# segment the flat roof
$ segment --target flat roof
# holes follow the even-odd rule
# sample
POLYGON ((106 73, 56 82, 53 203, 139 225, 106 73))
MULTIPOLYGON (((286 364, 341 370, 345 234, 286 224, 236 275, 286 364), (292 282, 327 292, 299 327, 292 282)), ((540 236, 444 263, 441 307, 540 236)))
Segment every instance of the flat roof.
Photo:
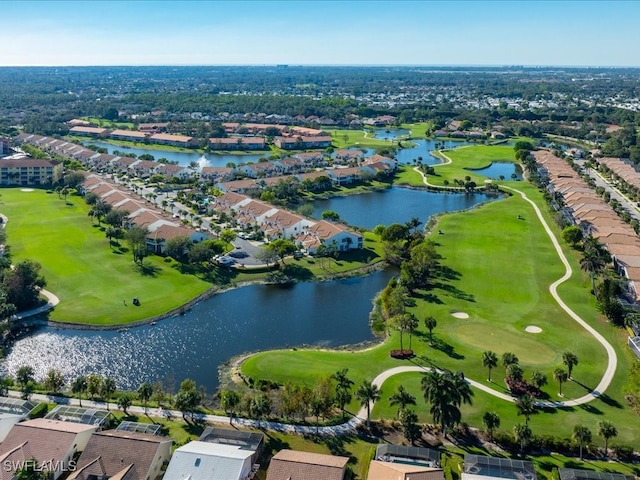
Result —
POLYGON ((558 468, 560 480, 635 480, 634 476, 619 474, 621 473, 601 472, 589 470, 565 468, 558 468))
POLYGON ((536 480, 535 468, 532 462, 499 457, 484 456, 468 454, 464 458, 464 468, 463 472, 467 474, 498 478, 524 480, 536 480))

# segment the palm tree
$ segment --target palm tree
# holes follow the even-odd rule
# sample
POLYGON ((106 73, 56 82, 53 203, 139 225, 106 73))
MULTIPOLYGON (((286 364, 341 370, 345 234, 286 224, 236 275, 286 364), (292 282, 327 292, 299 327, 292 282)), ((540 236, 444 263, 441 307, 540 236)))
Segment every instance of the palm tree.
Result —
POLYGON ((576 355, 570 352, 564 352, 562 355, 563 360, 563 364, 567 367, 567 371, 569 379, 571 379, 572 373, 573 368, 578 365, 578 359, 576 355))
POLYGON ((124 412, 125 416, 129 416, 128 415, 127 409, 132 405, 132 400, 133 402, 132 396, 128 393, 123 393, 118 399, 117 404, 120 409, 124 412))
POLYGON ((539 389, 546 385, 548 382, 546 375, 540 371, 533 371, 531 375, 531 383, 539 389))
POLYGON ((461 416, 459 407, 463 403, 471 404, 471 398, 473 394, 468 383, 466 381, 462 372, 453 373, 449 371, 445 372, 439 372, 434 369, 425 374, 421 381, 421 386, 425 402, 431 404, 430 412, 435 422, 439 423, 445 437, 447 427, 459 423, 461 416))
POLYGON ((388 398, 391 406, 399 405, 398 409, 397 416, 405 409, 407 405, 416 405, 416 401, 415 396, 406 391, 405 387, 402 385, 400 385, 397 390, 395 394, 388 398))
POLYGON ((351 389, 354 384, 354 382, 347 377, 348 369, 346 368, 339 371, 332 375, 331 378, 337 382, 335 390, 336 390, 336 402, 340 408, 344 418, 345 411, 345 407, 351 400, 351 389))
POLYGON ((525 425, 528 425, 528 422, 531 415, 538 413, 538 407, 535 400, 533 396, 526 394, 516 399, 515 404, 518 411, 518 415, 521 415, 525 417, 525 425))
POLYGON ((482 420, 489 434, 490 441, 493 441, 493 434, 496 429, 500 427, 500 418, 496 412, 486 412, 483 416, 482 420))
POLYGON ((258 419, 259 426, 260 426, 261 420, 264 416, 268 416, 271 412, 272 406, 271 400, 265 395, 259 395, 251 399, 250 405, 250 413, 258 419))
POLYGON ((554 378, 559 384, 559 396, 562 396, 562 384, 566 382, 568 380, 569 376, 566 370, 559 368, 558 368, 554 370, 554 378))
POLYGON ((415 331, 419 326, 419 322, 415 315, 409 313, 405 319, 406 325, 406 329, 409 334, 409 349, 412 350, 412 336, 415 331))
POLYGON ((485 368, 488 368, 488 381, 491 382, 491 370, 497 366, 498 360, 497 356, 494 352, 490 351, 485 351, 482 355, 482 363, 485 368))
POLYGON ((521 381, 523 378, 523 371, 521 367, 516 363, 512 363, 514 364, 509 364, 506 369, 506 377, 514 381, 521 381))
POLYGON ((526 445, 532 438, 532 433, 530 428, 525 424, 516 424, 514 427, 514 436, 516 441, 520 444, 520 449, 522 453, 526 445))
POLYGON ((366 407, 367 413, 367 428, 371 427, 370 426, 370 414, 371 404, 379 399, 382 392, 378 387, 368 380, 364 380, 355 393, 356 398, 357 398, 361 405, 366 407))
POLYGON ((86 391, 87 387, 87 380, 85 376, 81 375, 81 376, 75 378, 71 385, 71 392, 78 395, 80 408, 82 406, 82 394, 86 391))
POLYGON ((105 399, 107 403, 107 410, 109 410, 109 403, 111 398, 116 390, 116 385, 115 380, 110 377, 105 377, 102 383, 102 387, 101 394, 105 399))
POLYGON ((229 413, 229 423, 232 424, 235 409, 238 407, 241 401, 241 397, 239 393, 232 390, 222 392, 221 397, 221 406, 225 411, 229 413))
POLYGON ((580 260, 580 269, 590 274, 591 282, 591 291, 594 296, 596 292, 595 283, 595 277, 600 273, 601 273, 605 266, 605 264, 601 257, 592 253, 585 252, 583 256, 580 260))
POLYGON ((517 356, 513 353, 509 352, 505 352, 502 356, 502 363, 505 368, 512 364, 518 364, 519 360, 517 356))
POLYGON ((146 413, 147 411, 147 404, 153 393, 153 386, 147 382, 143 382, 139 387, 137 391, 138 396, 142 402, 146 413))
POLYGON ((603 437, 605 442, 604 446, 605 456, 608 454, 608 443, 610 438, 617 436, 618 432, 616 427, 610 422, 606 420, 603 420, 598 423, 598 427, 597 434, 602 437, 603 437))
POLYGON ((580 425, 575 425, 573 429, 573 436, 572 434, 574 440, 579 443, 579 455, 581 462, 583 459, 583 448, 584 444, 590 443, 592 438, 591 432, 586 426, 580 425))
POLYGON ((429 330, 429 334, 430 346, 433 346, 433 336, 432 331, 436 328, 437 324, 436 320, 433 316, 429 316, 424 319, 424 321, 425 327, 429 330))

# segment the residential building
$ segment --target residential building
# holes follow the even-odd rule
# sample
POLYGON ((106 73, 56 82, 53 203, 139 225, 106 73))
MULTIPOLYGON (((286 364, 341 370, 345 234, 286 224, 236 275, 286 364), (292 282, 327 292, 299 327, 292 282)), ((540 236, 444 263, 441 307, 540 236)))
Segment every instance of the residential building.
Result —
POLYGON ((462 480, 536 480, 536 474, 533 462, 500 457, 495 457, 467 454, 464 456, 464 465, 462 475, 462 480))
POLYGON ((11 151, 10 146, 10 142, 8 138, 6 138, 0 137, 0 157, 2 157, 10 154, 11 151))
POLYGON ((41 418, 15 424, 0 446, 0 461, 4 467, 3 475, 11 474, 10 479, 19 467, 20 463, 30 459, 35 459, 41 467, 52 470, 52 479, 56 480, 61 476, 69 472, 72 467, 71 462, 76 454, 84 450, 92 434, 97 430, 98 426, 41 418))
POLYGON ((187 148, 196 147, 198 144, 198 139, 189 136, 168 134, 160 133, 150 135, 149 142, 155 144, 167 145, 187 148))
POLYGON ((78 459, 75 471, 66 480, 107 480, 112 478, 120 480, 156 480, 160 478, 169 462, 171 455, 172 439, 167 437, 124 431, 109 430, 93 434, 78 459))
POLYGON ((109 129, 99 127, 81 126, 75 126, 69 129, 69 134, 78 136, 99 137, 107 137, 109 133, 109 129))
POLYGON ((167 132, 168 127, 169 123, 142 123, 138 125, 138 129, 140 132, 151 133, 160 133, 167 132))
POLYGON ((197 441, 193 441, 175 450, 162 480, 247 480, 252 478, 253 466, 251 460, 254 453, 250 450, 243 449, 236 445, 230 445, 197 441))
POLYGON ((367 480, 444 480, 444 473, 442 469, 402 463, 384 462, 376 460, 371 460, 367 480))
POLYGON ((144 141, 150 134, 142 131, 119 130, 115 130, 110 133, 110 138, 117 140, 121 140, 137 142, 144 141))
POLYGON ((344 480, 345 476, 346 468, 349 458, 347 457, 304 452, 285 449, 280 451, 271 459, 267 474, 266 480, 306 480, 310 479, 327 480, 344 480))
POLYGON ((207 426, 199 438, 199 441, 203 442, 236 446, 242 449, 253 452, 251 459, 253 465, 258 460, 264 441, 264 435, 247 431, 207 426))
POLYGON ((11 430, 14 425, 28 418, 29 418, 30 412, 35 408, 37 404, 27 400, 5 397, 0 397, 0 443, 4 440, 11 430))
POLYGON ((46 185, 51 183, 54 179, 59 178, 62 174, 64 164, 43 159, 34 159, 22 156, 21 158, 17 158, 7 157, 0 160, 0 185, 20 185, 24 186, 31 185, 46 185))
POLYGON ((229 137, 225 138, 209 138, 209 148, 213 150, 262 150, 266 148, 266 143, 264 138, 260 137, 229 137))

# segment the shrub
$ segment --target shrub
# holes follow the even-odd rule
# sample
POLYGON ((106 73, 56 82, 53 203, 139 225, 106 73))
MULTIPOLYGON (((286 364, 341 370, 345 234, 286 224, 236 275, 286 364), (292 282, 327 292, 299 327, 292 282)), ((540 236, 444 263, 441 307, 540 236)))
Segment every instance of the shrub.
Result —
POLYGON ((391 350, 389 355, 393 358, 399 359, 403 359, 412 358, 414 355, 413 350, 406 349, 402 350, 399 349, 395 350, 391 350))
POLYGON ((515 380, 511 378, 507 377, 505 380, 508 388, 512 394, 519 397, 527 394, 535 398, 539 398, 543 393, 536 387, 525 380, 515 380))
POLYGON ((614 453, 619 460, 627 461, 632 459, 633 455, 633 448, 627 445, 617 444, 611 447, 614 453))
POLYGON ((39 404, 32 410, 30 414, 30 418, 34 419, 35 418, 41 418, 45 416, 47 414, 49 405, 48 404, 43 402, 39 404))

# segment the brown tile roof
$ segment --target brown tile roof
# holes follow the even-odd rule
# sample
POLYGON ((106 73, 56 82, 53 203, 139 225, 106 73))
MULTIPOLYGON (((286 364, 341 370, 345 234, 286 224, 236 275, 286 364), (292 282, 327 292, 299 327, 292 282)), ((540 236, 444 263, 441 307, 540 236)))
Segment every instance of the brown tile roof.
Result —
POLYGON ((172 443, 172 440, 166 437, 141 434, 137 433, 112 430, 94 433, 78 460, 76 473, 70 476, 68 480, 78 479, 83 480, 88 480, 90 475, 100 476, 105 475, 112 477, 126 469, 124 478, 135 480, 145 480, 152 466, 152 462, 162 444, 172 443))
POLYGON ((274 214, 266 218, 265 221, 273 223, 286 228, 294 225, 300 222, 305 219, 303 217, 284 210, 277 210, 274 214))
POLYGON ((346 457, 327 455, 289 450, 280 450, 271 460, 267 474, 266 480, 343 480, 346 466, 350 458, 346 457))
POLYGON ((110 135, 113 137, 114 136, 123 136, 127 137, 143 139, 147 137, 147 133, 143 132, 126 130, 113 130, 110 135))
MULTIPOLYGON (((65 459, 68 452, 72 450, 78 434, 88 431, 95 431, 97 426, 39 418, 16 424, 12 428, 7 436, 0 445, 0 457, 21 446, 23 451, 28 453, 28 458, 34 458, 40 463, 52 460, 61 462, 65 459)), ((3 468, 3 472, 7 471, 3 468)))

